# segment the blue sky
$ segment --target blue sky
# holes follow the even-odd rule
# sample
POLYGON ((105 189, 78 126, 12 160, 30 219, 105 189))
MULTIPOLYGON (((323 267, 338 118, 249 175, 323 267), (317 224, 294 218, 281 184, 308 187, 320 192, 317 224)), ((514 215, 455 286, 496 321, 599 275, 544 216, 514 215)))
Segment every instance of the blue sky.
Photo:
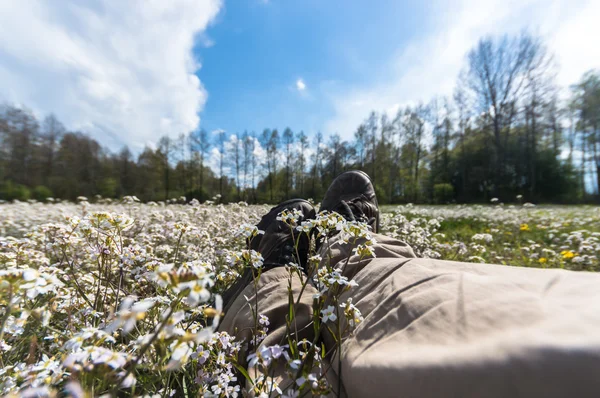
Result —
POLYGON ((387 75, 387 64, 389 57, 409 42, 422 27, 422 21, 427 20, 425 8, 411 2, 381 1, 374 7, 367 2, 357 2, 351 7, 347 1, 276 1, 266 2, 250 0, 226 3, 215 23, 206 33, 213 45, 208 48, 200 46, 194 50, 203 65, 198 74, 209 94, 208 100, 202 114, 202 126, 210 130, 220 128, 233 132, 247 129, 259 132, 265 127, 291 128, 312 133, 321 128, 334 110, 332 104, 327 101, 327 94, 347 84, 369 84, 376 76, 380 77, 387 75))
POLYGON ((290 127, 295 131, 337 133, 348 139, 371 110, 393 114, 401 106, 451 94, 468 50, 484 35, 517 34, 525 28, 543 37, 559 65, 557 81, 565 90, 588 69, 600 66, 599 26, 600 0, 440 0, 418 1, 380 0, 168 0, 54 0, 0 0, 0 100, 27 107, 40 118, 52 112, 70 129, 86 132, 113 151, 127 144, 135 153, 155 144, 162 135, 176 136, 200 128, 235 132, 290 127))
POLYGON ((592 54, 582 46, 582 54, 569 61, 564 60, 574 55, 564 48, 581 45, 588 39, 574 25, 591 28, 584 15, 600 8, 585 1, 418 1, 336 1, 311 0, 303 1, 227 1, 206 35, 212 45, 208 48, 199 45, 194 52, 204 65, 197 73, 210 95, 201 115, 201 125, 208 130, 221 129, 238 133, 246 129, 259 132, 266 127, 283 128, 287 126, 313 134, 319 130, 327 134, 338 133, 349 139, 358 123, 372 110, 394 112, 399 106, 419 101, 428 101, 432 96, 450 94, 467 51, 481 36, 490 34, 517 33, 526 28, 543 36, 565 65, 559 79, 565 86, 573 82, 585 68, 600 64, 598 53, 592 54))

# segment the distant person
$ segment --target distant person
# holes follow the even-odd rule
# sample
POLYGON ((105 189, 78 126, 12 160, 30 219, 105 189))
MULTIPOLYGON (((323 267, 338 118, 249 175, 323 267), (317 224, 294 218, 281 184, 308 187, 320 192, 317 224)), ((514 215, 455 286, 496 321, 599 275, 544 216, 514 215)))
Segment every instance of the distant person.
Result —
MULTIPOLYGON (((359 283, 347 293, 365 318, 351 336, 342 343, 342 389, 338 395, 352 397, 600 397, 600 274, 444 261, 415 257, 413 250, 404 242, 379 234, 379 209, 373 186, 368 176, 359 170, 342 173, 332 182, 321 203, 321 210, 337 212, 349 220, 364 220, 371 225, 376 240, 375 257, 363 258, 353 254, 347 264, 345 260, 353 246, 331 239, 332 264, 344 276, 359 283)), ((238 281, 224 296, 226 306, 220 329, 247 339, 255 326, 250 303, 258 303, 260 310, 270 320, 269 331, 262 345, 280 344, 287 328, 289 271, 283 265, 290 262, 292 235, 289 228, 276 219, 280 211, 298 209, 308 218, 315 217, 315 209, 307 201, 298 199, 281 203, 263 217, 258 226, 266 232, 253 246, 264 255, 265 269, 256 285, 247 279, 238 281)), ((311 324, 313 297, 318 291, 309 283, 302 294, 296 313, 296 326, 310 340, 315 337, 311 324)), ((329 358, 333 371, 328 380, 337 396, 338 358, 329 358)), ((306 266, 309 241, 303 239, 298 250, 301 264, 306 266)), ((300 293, 301 281, 293 281, 292 292, 296 299, 300 293)), ((284 389, 291 383, 281 370, 280 388, 284 389)), ((322 339, 328 352, 332 347, 332 340, 323 334, 322 339)), ((325 262, 327 247, 319 249, 325 262)))

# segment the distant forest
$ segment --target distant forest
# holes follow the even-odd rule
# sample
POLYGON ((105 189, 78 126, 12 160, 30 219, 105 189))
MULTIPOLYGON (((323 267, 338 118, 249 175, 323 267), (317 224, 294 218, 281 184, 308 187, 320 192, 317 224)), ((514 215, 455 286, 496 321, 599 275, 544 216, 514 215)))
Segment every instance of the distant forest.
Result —
POLYGON ((255 203, 273 203, 291 197, 312 197, 318 202, 334 177, 345 170, 362 169, 371 176, 381 203, 462 203, 487 202, 494 197, 505 202, 515 202, 518 194, 525 201, 550 203, 598 202, 600 179, 600 71, 590 71, 569 88, 568 96, 555 84, 556 65, 543 40, 524 32, 517 36, 485 37, 469 52, 452 96, 401 108, 395 115, 373 112, 356 129, 352 140, 344 140, 337 134, 308 136, 302 131, 267 129, 261 132, 208 132, 199 130, 174 138, 162 137, 154 148, 147 147, 135 157, 126 146, 116 154, 104 148, 102 144, 82 133, 69 131, 52 114, 39 122, 29 110, 7 104, 0 106, 0 200, 44 200, 48 197, 74 200, 77 196, 116 198, 133 194, 145 202, 179 198, 209 200, 218 195, 221 202, 244 201, 255 203), (208 166, 208 159, 212 156, 213 170, 208 166))

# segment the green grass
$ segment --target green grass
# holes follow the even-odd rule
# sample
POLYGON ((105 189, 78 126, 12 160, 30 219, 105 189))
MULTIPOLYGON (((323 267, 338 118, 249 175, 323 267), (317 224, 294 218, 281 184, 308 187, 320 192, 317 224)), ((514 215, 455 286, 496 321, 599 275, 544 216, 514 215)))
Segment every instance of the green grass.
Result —
MULTIPOLYGON (((418 233, 398 232, 398 238, 412 245, 418 242, 420 237, 429 236, 427 249, 430 249, 442 259, 451 260, 496 263, 519 266, 550 268, 562 268, 593 271, 600 270, 600 208, 591 206, 544 206, 529 208, 518 206, 394 206, 386 205, 381 207, 384 231, 405 231, 411 228, 397 226, 408 223, 418 226, 418 233), (434 219, 439 222, 439 227, 429 225, 428 221, 434 219)), ((426 254, 423 248, 420 254, 426 254)))

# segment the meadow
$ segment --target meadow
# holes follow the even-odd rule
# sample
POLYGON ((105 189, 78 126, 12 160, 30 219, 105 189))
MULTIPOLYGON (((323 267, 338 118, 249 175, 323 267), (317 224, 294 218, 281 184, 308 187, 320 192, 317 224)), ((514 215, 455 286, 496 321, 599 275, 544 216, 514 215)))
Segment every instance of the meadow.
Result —
MULTIPOLYGON (((313 352, 317 362, 327 354, 298 349, 303 342, 290 340, 286 346, 253 349, 268 330, 269 321, 257 313, 254 343, 242 342, 216 329, 223 311, 220 295, 248 267, 260 278, 262 259, 258 253, 246 250, 245 241, 260 233, 254 226, 270 206, 250 206, 244 203, 224 205, 213 203, 140 203, 132 196, 120 201, 91 203, 84 197, 77 204, 68 202, 42 203, 32 201, 0 205, 0 393, 51 397, 61 392, 76 396, 96 395, 163 396, 238 396, 250 387, 258 395, 278 392, 289 397, 305 393, 327 393, 328 388, 314 363, 305 367, 307 355, 313 352), (287 361, 288 373, 298 383, 282 391, 267 371, 274 361, 287 361), (249 374, 241 364, 246 360, 263 371, 249 374), (246 358, 237 358, 241 350, 251 354, 246 358)), ((418 256, 449 260, 592 271, 600 269, 600 208, 587 206, 548 206, 491 204, 468 206, 384 206, 381 232, 411 244, 418 256)), ((314 229, 324 236, 336 229, 347 235, 350 242, 366 238, 365 256, 372 237, 366 226, 343 222, 333 215, 321 215, 317 220, 300 225, 291 213, 283 219, 292 228, 314 229)), ((349 281, 332 280, 333 270, 327 269, 314 278, 331 292, 351 288, 349 281)), ((339 305, 351 326, 360 322, 361 314, 351 303, 339 305)), ((331 321, 331 308, 315 299, 316 323, 331 321)), ((340 342, 352 328, 347 328, 337 336, 340 342)), ((290 266, 290 276, 298 270, 290 266)))

